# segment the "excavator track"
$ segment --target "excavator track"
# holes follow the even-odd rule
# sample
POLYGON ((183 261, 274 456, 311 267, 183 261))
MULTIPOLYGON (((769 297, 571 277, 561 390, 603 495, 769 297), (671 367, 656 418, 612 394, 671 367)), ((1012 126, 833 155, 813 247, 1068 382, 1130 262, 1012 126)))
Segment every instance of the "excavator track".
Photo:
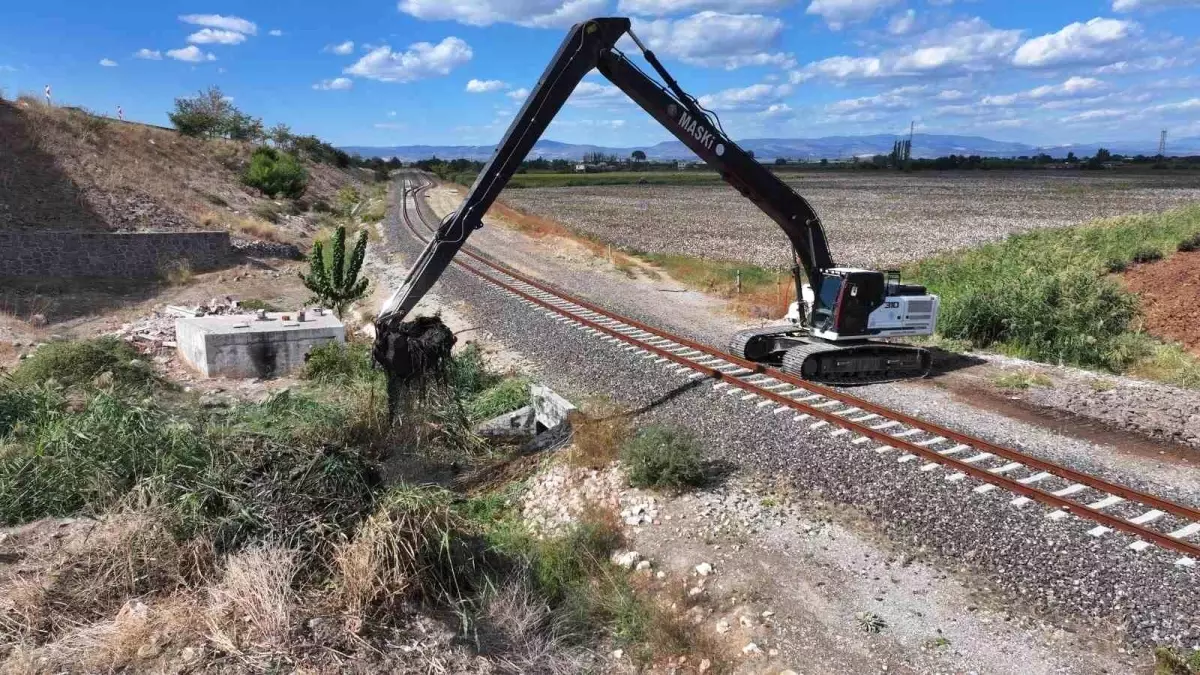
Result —
POLYGON ((815 342, 806 342, 785 351, 781 368, 786 373, 824 384, 847 385, 871 384, 924 377, 930 372, 931 356, 927 350, 907 345, 873 342, 845 345, 815 342))
POLYGON ((804 329, 791 325, 773 325, 739 331, 731 336, 729 344, 729 352, 739 357, 758 362, 769 361, 775 336, 787 336, 801 339, 805 334, 804 329))

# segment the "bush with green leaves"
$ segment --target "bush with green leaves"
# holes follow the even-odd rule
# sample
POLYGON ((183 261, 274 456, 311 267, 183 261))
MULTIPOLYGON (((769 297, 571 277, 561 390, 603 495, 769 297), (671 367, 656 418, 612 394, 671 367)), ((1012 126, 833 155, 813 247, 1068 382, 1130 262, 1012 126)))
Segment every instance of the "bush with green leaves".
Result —
POLYGON ((315 346, 311 349, 306 357, 304 372, 306 379, 327 383, 342 383, 360 379, 370 379, 373 375, 370 349, 367 345, 355 343, 344 344, 334 341, 315 346))
POLYGON ((90 340, 70 341, 52 341, 41 346, 9 375, 12 385, 25 386, 44 383, 52 380, 66 386, 90 383, 106 372, 110 372, 112 385, 144 387, 158 381, 151 369, 138 352, 127 343, 115 337, 103 337, 90 340))
POLYGON ((1127 216, 1079 227, 1033 231, 975 249, 936 256, 911 266, 906 273, 942 299, 938 330, 943 337, 964 340, 978 348, 996 348, 1017 356, 1048 362, 1123 371, 1152 356, 1154 340, 1139 331, 1139 299, 1107 275, 1126 269, 1132 262, 1153 260, 1177 247, 1179 242, 1195 232, 1200 221, 1200 207, 1193 206, 1158 214, 1127 216))
POLYGON ((328 261, 323 243, 319 240, 314 242, 310 256, 310 271, 308 275, 300 273, 300 278, 306 287, 313 293, 315 301, 334 309, 340 320, 349 305, 365 296, 369 285, 369 279, 359 277, 367 246, 367 235, 365 231, 360 233, 348 262, 346 258, 346 231, 344 226, 339 226, 335 232, 330 243, 328 261))
POLYGON ((620 458, 631 485, 635 487, 677 491, 702 485, 705 479, 701 455, 693 439, 687 435, 662 426, 650 426, 641 430, 626 442, 621 449, 620 458))
POLYGON ((295 199, 303 195, 307 187, 308 177, 307 171, 293 155, 268 147, 264 146, 255 149, 249 166, 242 176, 243 183, 259 190, 269 198, 273 199, 279 195, 295 199))

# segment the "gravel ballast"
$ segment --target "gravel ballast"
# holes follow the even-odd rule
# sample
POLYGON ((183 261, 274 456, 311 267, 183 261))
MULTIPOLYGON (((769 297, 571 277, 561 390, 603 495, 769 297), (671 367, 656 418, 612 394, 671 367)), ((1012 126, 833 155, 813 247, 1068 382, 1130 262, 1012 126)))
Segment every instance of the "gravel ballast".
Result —
MULTIPOLYGON (((1000 489, 982 495, 973 492, 974 481, 946 482, 942 471, 920 472, 917 462, 898 464, 894 455, 881 455, 808 426, 736 398, 715 393, 710 382, 687 380, 627 351, 598 340, 530 308, 457 268, 450 268, 436 289, 443 302, 468 303, 463 309, 482 332, 530 359, 538 377, 568 396, 606 395, 628 406, 647 408, 638 423, 658 422, 690 430, 699 437, 712 457, 760 472, 789 477, 799 490, 859 509, 905 548, 945 556, 951 566, 970 569, 985 577, 1015 603, 1032 611, 1065 612, 1083 617, 1114 618, 1122 621, 1130 638, 1141 643, 1200 644, 1200 626, 1194 609, 1200 605, 1199 571, 1173 564, 1179 555, 1153 548, 1138 554, 1126 548, 1133 539, 1117 532, 1096 538, 1086 534, 1091 525, 1071 518, 1050 521, 1041 505, 1011 508, 1012 495, 1000 489)), ((394 209, 387 223, 404 258, 410 261, 420 248, 399 223, 394 209)), ((394 286, 406 270, 397 267, 392 278, 378 281, 394 286)))
MULTIPOLYGON (((940 251, 968 247, 1032 229, 1076 225, 1098 218, 1141 212, 1156 212, 1200 200, 1200 189, 1192 176, 1068 171, 1029 171, 1025 172, 921 172, 910 174, 875 172, 802 173, 784 178, 812 204, 824 224, 836 261, 841 265, 874 267, 910 262, 940 251)), ((789 268, 791 251, 780 228, 729 186, 625 186, 507 189, 501 197, 508 203, 527 212, 554 219, 572 228, 634 250, 743 261, 771 268, 789 268)))

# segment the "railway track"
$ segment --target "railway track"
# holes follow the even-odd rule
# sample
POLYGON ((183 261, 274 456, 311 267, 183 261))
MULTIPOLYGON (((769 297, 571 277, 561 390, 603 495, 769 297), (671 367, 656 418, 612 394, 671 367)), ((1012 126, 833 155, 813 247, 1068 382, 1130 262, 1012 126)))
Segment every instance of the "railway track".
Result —
MULTIPOLYGON (((794 422, 844 438, 868 452, 895 457, 898 463, 910 463, 933 480, 978 482, 971 490, 980 494, 999 489, 1013 493, 1012 508, 1027 508, 1037 501, 1051 508, 1045 516, 1053 520, 1075 518, 1092 522, 1088 534, 1097 538, 1119 530, 1137 538, 1127 547, 1137 553, 1155 546, 1181 554, 1174 564, 1190 567, 1200 561, 1200 510, 1146 493, 892 410, 840 391, 809 382, 755 362, 751 362, 617 314, 517 272, 467 246, 455 261, 461 268, 517 297, 522 303, 604 341, 693 379, 711 379, 713 391, 780 414, 791 414, 794 422)), ((433 184, 423 178, 411 183, 406 179, 401 194, 401 220, 417 239, 425 243, 439 222, 418 196, 433 184), (412 221, 411 205, 422 227, 412 221)))

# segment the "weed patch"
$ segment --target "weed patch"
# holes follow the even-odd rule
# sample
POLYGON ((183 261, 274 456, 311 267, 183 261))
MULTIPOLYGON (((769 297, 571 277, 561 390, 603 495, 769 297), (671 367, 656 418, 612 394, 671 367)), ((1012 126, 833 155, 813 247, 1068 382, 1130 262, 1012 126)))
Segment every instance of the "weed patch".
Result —
POLYGON ((354 343, 344 344, 337 342, 329 342, 312 348, 306 357, 304 373, 306 379, 327 383, 346 382, 357 379, 371 379, 373 375, 370 347, 364 344, 354 343))
POLYGON ((620 456, 632 486, 675 491, 702 485, 704 481, 704 473, 700 453, 691 437, 660 426, 652 426, 641 430, 622 447, 620 456))
POLYGON ((1041 361, 1125 371, 1152 355, 1154 341, 1139 332, 1139 300, 1107 275, 1139 260, 1148 260, 1174 249, 1182 239, 1195 233, 1200 217, 1200 207, 1190 207, 1159 214, 1121 217, 1081 227, 1029 232, 972 250, 936 256, 911 266, 907 274, 943 298, 938 330, 945 337, 967 341, 975 347, 993 347, 1012 354, 1041 361))
POLYGON ((183 286, 189 284, 194 278, 194 274, 190 262, 184 258, 165 265, 162 271, 162 276, 169 286, 183 286))
POLYGON ((252 311, 283 312, 282 308, 272 303, 261 299, 252 298, 239 301, 238 306, 240 309, 244 309, 252 311))
POLYGON ((1018 371, 999 375, 993 378, 993 383, 999 388, 1024 390, 1032 387, 1053 387, 1053 381, 1047 376, 1041 373, 1030 371, 1018 371))
POLYGON ((526 378, 514 377, 504 379, 476 395, 468 402, 468 409, 471 419, 478 421, 487 420, 507 412, 511 412, 529 404, 530 400, 529 382, 526 378))
MULTIPOLYGON (((25 387, 53 381, 66 386, 72 386, 94 382, 105 372, 111 373, 111 382, 119 386, 146 387, 158 381, 148 364, 141 360, 141 355, 126 343, 114 337, 103 337, 92 340, 78 341, 55 341, 44 344, 14 370, 9 377, 11 384, 17 387, 25 387)), ((0 389, 0 395, 8 395, 0 389)))

